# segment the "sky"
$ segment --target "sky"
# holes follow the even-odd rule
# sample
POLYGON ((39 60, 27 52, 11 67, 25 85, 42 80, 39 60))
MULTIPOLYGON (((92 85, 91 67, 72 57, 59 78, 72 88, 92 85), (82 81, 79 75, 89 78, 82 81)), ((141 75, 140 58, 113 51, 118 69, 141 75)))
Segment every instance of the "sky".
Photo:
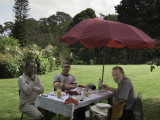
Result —
MULTIPOLYGON (((58 11, 64 12, 74 17, 74 16, 87 8, 92 8, 95 12, 98 17, 99 17, 99 13, 101 13, 105 15, 112 14, 116 14, 114 6, 119 5, 121 0, 28 0, 29 2, 29 9, 30 7, 29 16, 27 17, 31 18, 35 18, 33 19, 39 20, 39 18, 46 18, 54 14, 58 11)), ((14 22, 14 14, 13 10, 14 0, 0 0, 0 23, 2 26, 4 22, 6 22, 10 21, 14 22)))

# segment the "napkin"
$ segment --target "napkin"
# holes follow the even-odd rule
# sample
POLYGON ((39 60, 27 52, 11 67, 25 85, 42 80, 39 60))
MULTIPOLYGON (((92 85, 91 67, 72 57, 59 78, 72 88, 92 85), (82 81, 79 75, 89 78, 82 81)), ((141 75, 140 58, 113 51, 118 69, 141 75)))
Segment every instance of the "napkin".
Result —
POLYGON ((78 101, 71 98, 67 98, 69 99, 66 99, 64 103, 66 104, 71 103, 75 103, 73 104, 78 105, 78 101))
POLYGON ((86 87, 82 85, 78 85, 78 87, 80 87, 84 88, 86 87))
POLYGON ((70 90, 66 91, 67 94, 74 95, 78 95, 78 92, 76 91, 71 91, 70 90))

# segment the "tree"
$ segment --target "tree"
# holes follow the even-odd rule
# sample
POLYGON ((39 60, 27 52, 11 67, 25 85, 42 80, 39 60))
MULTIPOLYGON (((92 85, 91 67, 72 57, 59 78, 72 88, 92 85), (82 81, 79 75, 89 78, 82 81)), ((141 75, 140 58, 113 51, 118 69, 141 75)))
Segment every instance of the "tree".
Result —
MULTIPOLYGON (((89 50, 88 50, 82 47, 80 43, 73 45, 69 45, 70 48, 72 53, 73 53, 75 59, 76 57, 76 60, 82 60, 83 57, 83 62, 86 64, 90 64, 90 60, 93 59, 92 55, 88 55, 91 54, 95 54, 91 52, 94 52, 89 50)), ((70 25, 70 29, 83 20, 88 19, 95 18, 96 16, 95 11, 93 9, 89 8, 86 8, 88 9, 82 11, 73 17, 73 20, 70 25)))
POLYGON ((141 13, 141 9, 142 10, 140 6, 139 5, 140 0, 122 0, 119 5, 115 6, 115 9, 118 14, 118 21, 124 23, 129 24, 135 26, 139 25, 136 23, 138 23, 139 13, 141 13))
POLYGON ((113 14, 103 15, 101 12, 100 14, 100 18, 104 19, 105 20, 118 21, 117 15, 113 14))
POLYGON ((140 2, 141 8, 142 8, 142 12, 140 13, 139 24, 140 28, 148 34, 153 38, 155 39, 160 37, 160 33, 156 31, 160 31, 160 13, 159 15, 160 9, 160 1, 158 0, 148 0, 144 1, 144 0, 140 2))
POLYGON ((95 11, 93 9, 89 8, 87 8, 87 9, 82 11, 76 15, 74 16, 73 21, 70 26, 71 27, 72 27, 77 24, 83 20, 93 18, 97 17, 96 16, 95 11))
POLYGON ((0 23, 0 34, 3 35, 3 30, 4 32, 3 27, 0 23))
POLYGON ((66 33, 66 32, 69 28, 68 27, 71 21, 72 21, 72 17, 70 15, 63 12, 59 12, 59 11, 55 14, 57 15, 53 15, 48 18, 47 17, 47 22, 50 27, 51 30, 54 35, 55 35, 59 34, 60 36, 65 33, 66 33))
POLYGON ((3 32, 3 36, 12 36, 12 33, 11 32, 13 28, 14 23, 12 22, 6 22, 4 23, 3 32))
MULTIPOLYGON (((150 36, 155 39, 160 38, 160 33, 156 31, 160 31, 160 13, 159 15, 160 9, 160 1, 158 0, 122 0, 120 4, 115 7, 116 11, 118 14, 118 21, 135 26, 137 27, 146 33, 150 36)), ((151 51, 146 49, 138 51, 139 50, 130 50, 126 49, 127 56, 128 61, 134 60, 136 57, 136 61, 135 62, 139 61, 140 63, 144 63, 151 60, 152 57, 158 57, 153 55, 156 55, 151 53, 153 52, 151 51)), ((157 50, 157 52, 155 51, 157 54, 158 52, 157 50)))
POLYGON ((25 46, 27 42, 28 38, 27 25, 26 19, 28 15, 29 9, 31 9, 27 7, 29 7, 29 3, 28 0, 15 0, 15 3, 13 7, 13 11, 15 14, 15 23, 13 27, 12 34, 14 38, 18 39, 21 45, 21 46, 25 46))

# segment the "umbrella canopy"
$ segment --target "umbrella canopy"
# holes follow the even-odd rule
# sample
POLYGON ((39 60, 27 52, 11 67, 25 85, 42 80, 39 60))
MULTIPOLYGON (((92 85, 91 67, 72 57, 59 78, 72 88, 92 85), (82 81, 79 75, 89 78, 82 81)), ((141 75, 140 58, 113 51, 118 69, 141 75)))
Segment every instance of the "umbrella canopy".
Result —
MULTIPOLYGON (((158 43, 142 31, 135 27, 130 25, 112 21, 104 20, 100 18, 93 18, 95 19, 90 19, 81 21, 81 22, 76 25, 68 32, 63 36, 60 39, 60 41, 66 43, 70 44, 74 44, 78 42, 80 42, 83 47, 90 49, 104 46, 105 47, 122 48, 126 47, 130 49, 141 49, 145 48, 152 49, 156 48, 158 45, 158 43)), ((105 50, 104 52, 103 66, 102 77, 102 82, 103 80, 104 68, 105 54, 105 50)))
POLYGON ((158 45, 158 43, 142 31, 135 27, 130 25, 117 22, 104 20, 100 18, 93 18, 95 19, 90 19, 81 21, 81 22, 76 25, 68 32, 63 36, 61 37, 60 41, 65 43, 72 44, 76 44, 79 40, 83 47, 90 49, 104 46, 106 47, 121 48, 128 47, 126 48, 133 49, 141 49, 146 48, 153 49, 157 47, 158 45))

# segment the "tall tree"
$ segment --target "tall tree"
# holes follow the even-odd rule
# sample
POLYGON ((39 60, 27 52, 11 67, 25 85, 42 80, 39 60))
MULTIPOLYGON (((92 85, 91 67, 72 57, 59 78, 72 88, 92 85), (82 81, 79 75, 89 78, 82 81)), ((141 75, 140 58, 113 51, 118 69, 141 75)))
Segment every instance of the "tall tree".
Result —
POLYGON ((156 31, 160 31, 160 13, 159 15, 160 9, 160 1, 158 0, 143 0, 139 3, 142 9, 142 13, 141 11, 139 19, 139 24, 140 28, 148 34, 153 38, 155 39, 160 37, 160 33, 156 31))
POLYGON ((117 16, 118 15, 112 14, 105 15, 101 13, 100 14, 100 18, 103 18, 105 20, 118 21, 117 16))
POLYGON ((97 17, 96 16, 95 11, 93 9, 89 8, 87 8, 87 9, 82 11, 76 15, 74 16, 73 21, 71 24, 71 28, 72 27, 77 24, 83 20, 93 18, 97 17))
POLYGON ((20 46, 25 46, 27 42, 28 38, 27 25, 26 19, 28 15, 29 10, 30 8, 29 9, 29 4, 28 0, 15 0, 15 3, 13 7, 13 11, 15 14, 15 23, 13 27, 12 34, 14 38, 18 39, 20 44, 22 45, 20 46))
POLYGON ((3 35, 3 31, 4 31, 3 25, 0 24, 0 35, 4 36, 3 35))
POLYGON ((65 33, 66 33, 66 32, 69 28, 68 27, 71 21, 72 21, 72 17, 68 14, 63 12, 58 11, 56 14, 57 15, 53 15, 48 18, 47 17, 47 22, 52 31, 53 34, 56 35, 57 35, 57 34, 61 36, 62 35, 65 33))
MULTIPOLYGON (((93 57, 92 55, 94 54, 93 52, 95 51, 91 50, 86 50, 86 49, 82 47, 80 43, 77 44, 68 46, 71 48, 71 52, 73 53, 74 57, 75 58, 79 60, 82 60, 83 57, 83 62, 86 64, 90 64, 90 60, 94 58, 93 57), (93 54, 91 55, 89 57, 89 54, 93 54)), ((83 20, 88 19, 95 18, 96 16, 95 11, 93 9, 89 8, 86 8, 88 9, 82 11, 76 15, 75 15, 71 24, 70 23, 70 28, 74 27, 74 26, 83 20)))
MULTIPOLYGON (((160 31, 160 13, 159 15, 160 9, 160 0, 122 0, 120 4, 115 7, 118 14, 118 20, 121 22, 125 23, 130 24, 137 27, 142 30, 150 36, 155 39, 159 42, 160 36, 160 32, 157 31, 160 31)), ((126 51, 129 59, 132 60, 137 59, 138 58, 141 63, 144 63, 151 60, 153 58, 154 58, 154 61, 158 61, 160 57, 159 50, 159 48, 158 48, 153 51, 153 52, 146 49, 147 50, 142 50, 138 51, 134 50, 128 50, 126 51), (156 58, 158 59, 155 60, 155 57, 156 58)), ((159 63, 157 62, 156 64, 159 64, 160 62, 159 63)))
POLYGON ((11 32, 13 28, 14 24, 13 22, 6 22, 5 21, 4 26, 3 32, 4 36, 12 36, 12 33, 11 32))
POLYGON ((129 24, 135 26, 137 26, 138 21, 137 21, 139 17, 139 13, 141 12, 141 7, 140 9, 139 2, 141 0, 122 0, 119 5, 115 6, 115 9, 118 14, 118 21, 122 22, 123 23, 129 24))

